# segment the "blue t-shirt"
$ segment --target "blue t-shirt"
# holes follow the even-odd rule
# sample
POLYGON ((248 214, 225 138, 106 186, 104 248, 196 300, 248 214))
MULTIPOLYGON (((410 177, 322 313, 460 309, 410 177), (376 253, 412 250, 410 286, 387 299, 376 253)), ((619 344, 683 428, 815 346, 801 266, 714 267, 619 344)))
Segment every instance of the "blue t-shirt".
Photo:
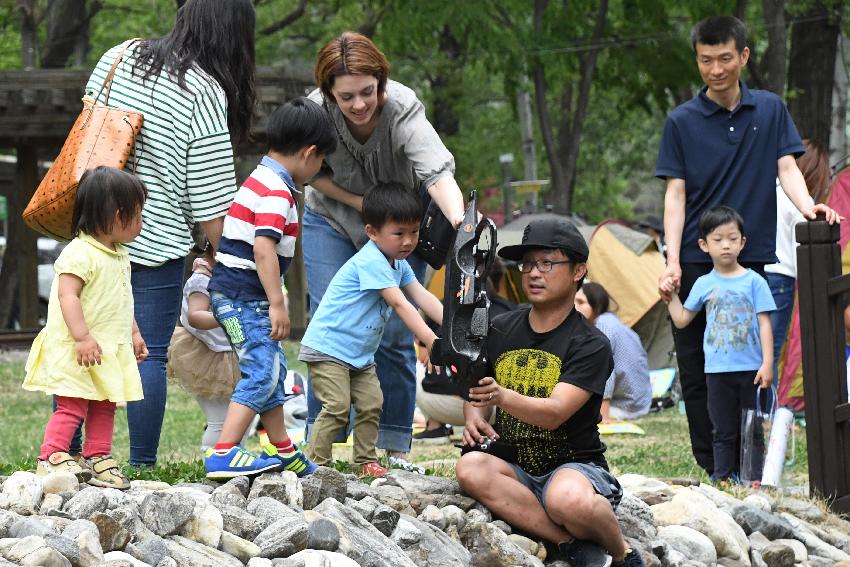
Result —
POLYGON ((719 205, 727 205, 738 211, 745 221, 747 243, 738 262, 776 263, 775 247, 776 235, 776 199, 775 182, 778 172, 778 160, 785 155, 802 155, 804 147, 791 117, 781 99, 772 92, 749 89, 740 81, 741 99, 739 106, 731 112, 708 98, 705 88, 694 98, 671 111, 665 124, 656 167, 656 177, 684 179, 686 188, 685 223, 682 236, 680 262, 707 263, 712 260, 698 248, 698 220, 703 211, 719 205))
POLYGON ((762 363, 762 355, 757 314, 776 310, 775 302, 765 279, 752 270, 747 270, 745 274, 733 277, 722 277, 714 270, 697 279, 683 307, 697 313, 705 304, 707 320, 703 344, 706 373, 717 373, 758 370, 762 363))
POLYGON ((396 260, 392 266, 371 239, 367 244, 344 264, 332 279, 301 341, 302 345, 342 361, 356 368, 365 368, 374 364, 374 355, 379 345, 384 329, 392 310, 380 294, 380 290, 396 287, 404 287, 415 281, 415 275, 406 260, 396 260))

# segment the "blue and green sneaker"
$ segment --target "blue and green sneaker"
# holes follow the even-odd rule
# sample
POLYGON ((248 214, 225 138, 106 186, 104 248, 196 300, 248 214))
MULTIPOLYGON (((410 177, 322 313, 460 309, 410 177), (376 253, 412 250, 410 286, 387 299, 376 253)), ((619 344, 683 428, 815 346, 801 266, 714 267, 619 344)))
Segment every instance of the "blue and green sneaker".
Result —
POLYGON ((270 459, 274 459, 283 465, 280 472, 287 470, 293 472, 299 477, 303 477, 312 474, 318 467, 316 464, 309 460, 301 450, 296 447, 291 453, 281 454, 274 445, 270 444, 262 446, 262 457, 270 459))
POLYGON ((237 445, 222 454, 211 448, 207 450, 204 460, 207 479, 228 479, 240 476, 252 477, 262 473, 276 471, 281 468, 281 461, 276 458, 270 458, 265 455, 254 455, 237 445))

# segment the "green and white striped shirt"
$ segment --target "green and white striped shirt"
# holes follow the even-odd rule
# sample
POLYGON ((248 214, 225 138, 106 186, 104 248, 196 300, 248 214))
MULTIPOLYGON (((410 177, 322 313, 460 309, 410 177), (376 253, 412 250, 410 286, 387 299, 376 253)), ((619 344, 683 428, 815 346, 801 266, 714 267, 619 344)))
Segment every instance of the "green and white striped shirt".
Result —
MULTIPOLYGON (((192 247, 191 228, 196 222, 210 220, 225 215, 235 195, 236 185, 232 147, 227 124, 227 100, 224 92, 218 83, 198 67, 191 68, 185 75, 186 90, 180 88, 175 79, 163 70, 158 79, 142 82, 140 75, 132 76, 133 47, 129 47, 115 73, 108 106, 141 112, 144 118, 142 130, 128 163, 133 164, 140 155, 136 175, 146 183, 149 195, 143 210, 143 227, 140 235, 127 246, 132 262, 148 266, 156 266, 173 259, 184 257, 192 247)), ((120 45, 111 49, 101 57, 86 86, 87 94, 95 97, 120 50, 120 45)))

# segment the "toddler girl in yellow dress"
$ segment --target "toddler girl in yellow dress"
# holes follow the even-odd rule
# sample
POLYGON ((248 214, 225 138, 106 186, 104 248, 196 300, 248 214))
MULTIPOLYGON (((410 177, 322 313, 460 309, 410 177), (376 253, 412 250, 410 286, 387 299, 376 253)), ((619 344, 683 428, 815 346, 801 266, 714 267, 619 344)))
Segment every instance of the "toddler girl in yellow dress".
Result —
POLYGON ((148 352, 134 319, 129 255, 123 244, 134 240, 143 226, 141 213, 147 194, 143 181, 116 168, 99 167, 84 174, 78 188, 72 221, 75 237, 63 250, 54 265, 56 275, 52 285, 46 325, 34 341, 26 366, 24 389, 55 395, 57 407, 47 424, 36 473, 43 475, 58 471, 71 471, 82 481, 97 486, 127 489, 130 483, 111 454, 116 402, 140 400, 143 395, 138 363, 145 359, 148 352), (85 442, 80 463, 68 453, 73 434, 83 420, 85 424, 85 442))

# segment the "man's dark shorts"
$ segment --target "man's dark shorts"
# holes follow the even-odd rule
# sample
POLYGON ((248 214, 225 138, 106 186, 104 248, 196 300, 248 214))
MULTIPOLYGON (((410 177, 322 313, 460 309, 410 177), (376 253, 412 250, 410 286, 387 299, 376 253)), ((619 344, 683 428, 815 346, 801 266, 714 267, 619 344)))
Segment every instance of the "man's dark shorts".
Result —
POLYGON ((617 479, 601 466, 590 463, 566 463, 543 475, 537 476, 528 474, 516 464, 510 464, 520 482, 534 493, 539 502, 545 507, 545 497, 550 483, 556 472, 564 468, 576 470, 589 480, 596 492, 607 499, 611 504, 613 509, 617 508, 623 495, 623 491, 617 479))

